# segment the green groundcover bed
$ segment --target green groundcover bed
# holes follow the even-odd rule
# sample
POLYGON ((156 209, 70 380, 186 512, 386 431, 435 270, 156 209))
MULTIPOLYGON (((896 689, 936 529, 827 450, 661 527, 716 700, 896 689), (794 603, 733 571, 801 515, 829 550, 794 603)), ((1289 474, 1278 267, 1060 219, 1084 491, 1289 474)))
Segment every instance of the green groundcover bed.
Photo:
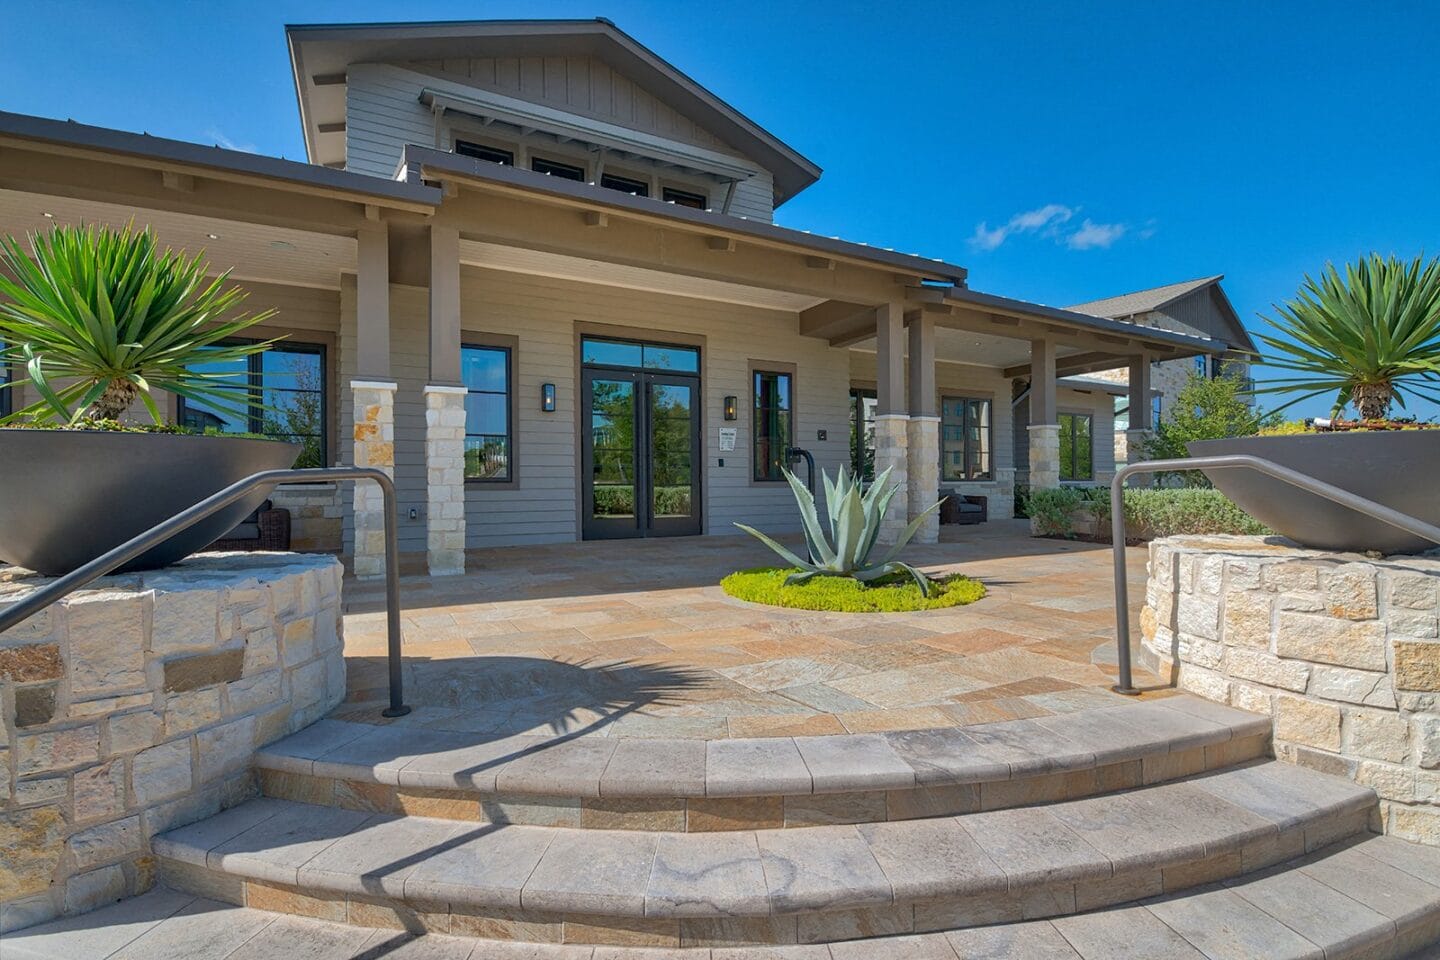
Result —
POLYGON ((819 576, 799 585, 784 586, 785 578, 795 572, 796 568, 759 568, 736 572, 722 579, 721 586, 727 594, 742 600, 782 607, 833 612, 901 612, 944 608, 972 603, 985 595, 984 584, 958 574, 934 580, 935 588, 929 598, 923 597, 917 585, 908 577, 891 577, 868 585, 845 577, 819 576))

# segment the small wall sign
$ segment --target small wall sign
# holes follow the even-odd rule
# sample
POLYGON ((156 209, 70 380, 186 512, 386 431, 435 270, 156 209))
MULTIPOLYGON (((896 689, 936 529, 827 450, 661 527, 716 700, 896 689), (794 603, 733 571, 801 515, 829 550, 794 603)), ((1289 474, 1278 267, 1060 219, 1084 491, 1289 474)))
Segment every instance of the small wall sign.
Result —
POLYGON ((721 452, 732 452, 735 450, 737 435, 737 428, 729 427, 721 427, 719 430, 719 444, 721 452))

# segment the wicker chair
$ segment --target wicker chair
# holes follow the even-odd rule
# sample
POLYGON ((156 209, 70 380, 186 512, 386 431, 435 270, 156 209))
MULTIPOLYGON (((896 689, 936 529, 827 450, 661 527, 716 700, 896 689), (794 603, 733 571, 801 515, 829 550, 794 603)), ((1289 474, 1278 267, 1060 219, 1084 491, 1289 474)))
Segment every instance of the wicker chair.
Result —
POLYGON ((945 524, 978 524, 988 521, 988 500, 985 496, 973 495, 961 495, 951 489, 943 489, 939 492, 944 499, 940 511, 940 523, 945 524))
POLYGON ((230 551, 285 551, 291 548, 291 516, 287 509, 274 507, 271 501, 267 500, 241 523, 223 538, 216 541, 206 549, 230 551))

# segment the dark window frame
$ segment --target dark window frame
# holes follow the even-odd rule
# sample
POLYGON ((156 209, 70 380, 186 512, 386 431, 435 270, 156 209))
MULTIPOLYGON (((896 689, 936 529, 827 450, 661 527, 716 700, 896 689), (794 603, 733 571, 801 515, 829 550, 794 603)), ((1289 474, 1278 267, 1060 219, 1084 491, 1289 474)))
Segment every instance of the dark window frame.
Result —
POLYGON ((662 190, 661 201, 695 209, 705 210, 709 208, 709 199, 707 194, 689 190, 666 186, 662 190))
MULTIPOLYGON (((513 489, 518 487, 518 452, 515 403, 518 343, 515 337, 462 334, 462 378, 464 350, 486 350, 503 352, 505 356, 506 388, 504 392, 473 389, 464 384, 467 398, 470 394, 493 396, 502 394, 505 398, 506 448, 506 472, 504 477, 464 477, 465 484, 490 489, 513 489)), ((464 440, 468 441, 472 437, 493 437, 494 434, 471 433, 467 418, 464 440)))
POLYGON ((582 164, 577 164, 531 154, 530 167, 531 171, 577 182, 586 182, 586 167, 582 164), (543 165, 551 169, 541 169, 536 165, 543 165))
POLYGON ((878 414, 878 405, 873 405, 870 417, 865 417, 865 401, 876 401, 878 394, 875 388, 852 387, 849 392, 850 404, 850 465, 852 476, 864 482, 874 481, 874 443, 867 445, 866 424, 870 427, 869 437, 873 437, 875 418, 878 414))
POLYGON ((787 435, 779 439, 783 442, 780 467, 788 467, 783 455, 784 451, 794 446, 796 434, 796 368, 790 364, 755 362, 750 365, 751 435, 751 482, 756 484, 785 483, 785 479, 772 459, 762 455, 762 438, 773 447, 774 435, 769 429, 762 435, 759 428, 763 417, 772 428, 781 409, 789 412, 787 435), (778 397, 780 378, 785 378, 787 395, 785 405, 763 406, 760 399, 762 378, 774 378, 778 397), (765 410, 771 411, 767 417, 765 410))
POLYGON ((610 173, 602 173, 599 186, 618 191, 631 195, 649 198, 650 193, 650 183, 636 178, 610 173))
POLYGON ((1071 462, 1067 465, 1062 457, 1059 463, 1059 478, 1062 483, 1074 483, 1093 482, 1095 475, 1096 446, 1095 417, 1094 412, 1064 411, 1057 414, 1061 435, 1067 431, 1067 418, 1069 423, 1071 462), (1079 448, 1077 424, 1082 420, 1088 422, 1089 460, 1084 476, 1077 469, 1079 464, 1077 452, 1079 448))
POLYGON ((995 477, 995 402, 993 396, 969 394, 956 394, 941 396, 941 418, 939 434, 940 480, 944 483, 994 482, 995 477), (983 473, 969 476, 970 450, 970 403, 984 403, 989 409, 986 417, 984 450, 988 467, 983 473), (949 476, 948 471, 950 466, 945 457, 945 432, 947 426, 958 426, 961 430, 962 458, 962 476, 949 476), (964 412, 958 425, 949 419, 950 404, 959 402, 964 412))
MULTIPOLYGON (((249 355, 245 360, 248 385, 252 391, 277 390, 288 393, 311 392, 320 394, 320 434, 321 462, 318 466, 328 466, 332 461, 332 440, 330 400, 330 346, 323 342, 298 340, 287 337, 265 351, 249 355), (269 352, 304 354, 318 356, 320 385, 317 390, 300 390, 296 388, 264 386, 263 356, 269 352)), ((245 432, 270 436, 262 430, 264 414, 259 408, 260 404, 252 399, 247 405, 247 423, 245 432)), ((186 417, 186 398, 176 395, 175 421, 183 425, 186 417)), ((226 338, 219 346, 260 343, 264 341, 254 338, 226 338)), ((275 436, 301 436, 297 434, 284 434, 275 436)))
MULTIPOLYGON (((13 396, 15 387, 7 387, 0 390, 0 417, 5 417, 11 415, 15 408, 13 396)), ((15 378, 13 364, 6 361, 0 360, 0 384, 10 384, 15 378)), ((4 341, 0 341, 0 351, 4 350, 6 345, 4 341)))
POLYGON ((453 141, 452 150, 456 155, 493 162, 502 165, 515 166, 515 151, 491 146, 487 144, 461 138, 457 138, 453 141), (496 159, 502 155, 505 159, 496 159))

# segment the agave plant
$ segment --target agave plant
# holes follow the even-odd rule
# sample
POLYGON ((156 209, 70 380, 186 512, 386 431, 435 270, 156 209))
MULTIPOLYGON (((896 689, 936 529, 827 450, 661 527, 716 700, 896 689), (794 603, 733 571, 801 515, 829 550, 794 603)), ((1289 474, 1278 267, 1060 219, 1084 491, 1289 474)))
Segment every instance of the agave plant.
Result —
POLYGON ((26 376, 5 386, 34 385, 42 400, 13 413, 8 419, 75 423, 84 417, 117 420, 139 397, 157 425, 164 421, 152 393, 162 389, 226 413, 239 413, 252 388, 234 375, 191 369, 222 364, 265 350, 276 341, 230 345, 223 342, 274 313, 232 314, 247 294, 237 287, 225 288, 228 272, 207 281, 208 265, 203 258, 160 248, 151 229, 135 230, 133 224, 120 231, 92 226, 54 226, 50 233, 30 235, 31 255, 11 236, 0 238, 0 323, 0 361, 23 366, 26 376))
POLYGON ((1335 414, 1351 402, 1362 419, 1383 419, 1393 401, 1404 407, 1407 394, 1436 401, 1440 360, 1440 257, 1423 264, 1420 256, 1407 263, 1373 254, 1354 265, 1346 265, 1343 274, 1331 263, 1317 280, 1307 276, 1295 299, 1275 308, 1279 315, 1269 321, 1285 338, 1260 335, 1260 339, 1276 353, 1263 359, 1268 366, 1300 375, 1274 381, 1255 390, 1259 393, 1303 394, 1277 408, 1336 391, 1335 414))
POLYGON ((737 527, 755 537, 772 549, 788 564, 800 569, 786 578, 786 585, 800 584, 818 576, 848 577, 863 582, 871 582, 897 573, 912 577, 924 596, 931 596, 932 582, 915 568, 894 558, 913 536, 926 516, 940 506, 940 500, 911 521, 897 541, 881 560, 871 562, 870 555, 876 543, 882 519, 901 485, 889 483, 890 469, 885 469, 865 493, 847 468, 842 466, 833 484, 828 473, 822 470, 829 524, 829 537, 819 518, 814 496, 789 470, 783 471, 799 506, 810 559, 806 561, 767 535, 747 525, 736 523, 737 527))

